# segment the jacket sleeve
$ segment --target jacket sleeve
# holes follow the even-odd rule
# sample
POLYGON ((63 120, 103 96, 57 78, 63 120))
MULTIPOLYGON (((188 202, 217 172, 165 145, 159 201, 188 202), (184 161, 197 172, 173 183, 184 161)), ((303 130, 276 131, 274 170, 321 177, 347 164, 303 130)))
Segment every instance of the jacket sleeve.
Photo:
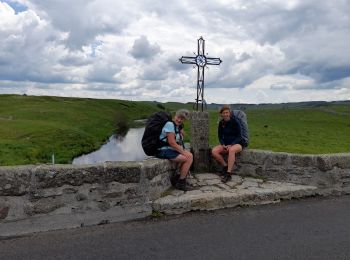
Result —
POLYGON ((218 138, 221 145, 225 144, 224 143, 223 132, 222 125, 222 121, 220 121, 218 127, 218 138))

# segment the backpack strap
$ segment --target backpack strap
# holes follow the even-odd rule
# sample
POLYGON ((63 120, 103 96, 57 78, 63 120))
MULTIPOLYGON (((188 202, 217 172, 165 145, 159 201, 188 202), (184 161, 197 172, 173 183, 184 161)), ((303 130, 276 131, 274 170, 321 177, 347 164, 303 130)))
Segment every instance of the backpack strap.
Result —
POLYGON ((177 128, 175 123, 173 121, 175 130, 175 135, 178 134, 179 134, 180 140, 179 142, 176 142, 183 147, 185 150, 184 142, 182 137, 180 133, 180 131, 184 128, 184 124, 179 125, 178 128, 179 131, 176 131, 177 128))
MULTIPOLYGON (((176 125, 174 121, 169 121, 167 122, 172 122, 174 126, 175 134, 175 138, 176 140, 176 136, 178 133, 179 135, 182 128, 183 128, 183 124, 179 126, 179 130, 177 130, 178 128, 177 129, 176 125)), ((166 146, 170 145, 169 144, 166 139, 167 139, 167 136, 163 137, 161 140, 160 138, 161 143, 161 147, 166 146)), ((183 146, 183 144, 182 140, 179 142, 181 142, 183 146)), ((180 134, 180 138, 181 140, 181 136, 180 134)), ((179 144, 178 141, 177 143, 179 144)))

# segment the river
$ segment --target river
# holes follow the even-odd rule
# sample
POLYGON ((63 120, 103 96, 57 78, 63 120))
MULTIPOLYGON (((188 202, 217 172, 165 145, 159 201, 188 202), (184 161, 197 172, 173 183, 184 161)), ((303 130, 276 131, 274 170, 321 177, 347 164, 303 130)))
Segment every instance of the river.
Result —
POLYGON ((77 165, 88 164, 92 164, 101 163, 107 161, 141 161, 147 157, 143 151, 141 144, 141 141, 144 130, 144 128, 131 128, 128 132, 125 137, 120 137, 116 135, 111 136, 106 144, 105 144, 99 149, 91 153, 84 155, 78 157, 73 160, 73 164, 77 165))

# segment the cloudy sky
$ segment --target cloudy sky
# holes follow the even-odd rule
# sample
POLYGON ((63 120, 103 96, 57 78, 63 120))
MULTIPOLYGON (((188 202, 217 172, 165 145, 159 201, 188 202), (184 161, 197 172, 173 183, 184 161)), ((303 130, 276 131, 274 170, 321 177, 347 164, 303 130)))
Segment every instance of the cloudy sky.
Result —
POLYGON ((38 95, 68 96, 138 100, 176 101, 185 102, 194 101, 196 94, 196 69, 189 65, 181 64, 178 59, 183 55, 192 57, 197 50, 197 40, 201 35, 206 41, 206 51, 210 57, 220 57, 224 62, 219 66, 210 66, 205 72, 205 98, 207 103, 273 103, 314 100, 350 100, 350 0, 323 1, 319 0, 180 0, 173 1, 155 0, 13 0, 0 0, 0 94, 11 93, 38 95))

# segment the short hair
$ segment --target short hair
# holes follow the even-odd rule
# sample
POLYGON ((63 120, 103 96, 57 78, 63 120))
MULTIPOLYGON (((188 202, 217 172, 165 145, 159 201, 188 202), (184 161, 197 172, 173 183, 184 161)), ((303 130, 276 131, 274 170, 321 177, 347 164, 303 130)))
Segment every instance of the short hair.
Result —
POLYGON ((175 115, 178 117, 185 119, 188 119, 190 115, 190 112, 186 109, 181 109, 177 111, 175 115))
POLYGON ((229 105, 223 105, 220 109, 219 111, 220 115, 223 111, 227 110, 231 111, 231 109, 229 105))

